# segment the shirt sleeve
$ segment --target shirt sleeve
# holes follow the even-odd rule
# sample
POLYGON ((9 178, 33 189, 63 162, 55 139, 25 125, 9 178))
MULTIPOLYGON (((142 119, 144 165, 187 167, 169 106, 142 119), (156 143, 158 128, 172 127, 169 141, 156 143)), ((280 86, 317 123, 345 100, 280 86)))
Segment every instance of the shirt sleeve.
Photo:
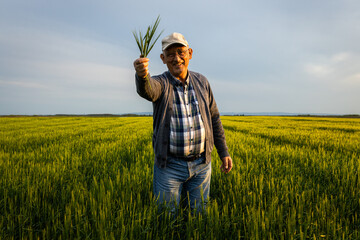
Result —
POLYGON ((213 131, 214 143, 216 148, 219 156, 221 158, 225 157, 230 156, 226 142, 224 129, 220 119, 220 114, 215 100, 211 89, 210 85, 208 85, 209 93, 209 104, 213 131))
POLYGON ((154 102, 158 100, 162 93, 163 87, 159 78, 153 77, 151 77, 148 73, 147 77, 143 78, 139 77, 136 73, 135 78, 137 93, 142 97, 148 100, 149 101, 154 102))

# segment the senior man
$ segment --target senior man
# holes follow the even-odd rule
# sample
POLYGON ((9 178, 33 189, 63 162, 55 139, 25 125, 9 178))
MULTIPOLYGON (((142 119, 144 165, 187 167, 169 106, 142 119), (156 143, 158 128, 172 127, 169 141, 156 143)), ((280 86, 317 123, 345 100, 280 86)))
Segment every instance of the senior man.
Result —
POLYGON ((153 103, 153 145, 155 156, 153 182, 153 190, 159 204, 166 203, 173 211, 180 202, 181 192, 189 197, 191 209, 199 210, 207 205, 210 188, 211 168, 211 153, 215 144, 218 153, 222 161, 221 170, 226 173, 231 171, 233 164, 227 148, 223 126, 220 120, 220 115, 213 94, 208 81, 203 75, 188 70, 189 61, 192 57, 193 51, 181 33, 173 33, 162 40, 162 52, 160 57, 169 70, 160 75, 150 77, 148 69, 149 58, 139 58, 134 61, 136 88, 139 95, 153 103))

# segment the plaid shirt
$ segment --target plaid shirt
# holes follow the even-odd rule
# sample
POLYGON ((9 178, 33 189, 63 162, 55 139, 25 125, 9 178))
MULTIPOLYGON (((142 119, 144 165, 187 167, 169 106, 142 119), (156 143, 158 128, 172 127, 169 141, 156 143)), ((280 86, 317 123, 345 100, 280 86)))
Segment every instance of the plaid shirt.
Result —
POLYGON ((173 112, 170 123, 170 143, 169 145, 170 153, 176 156, 181 157, 193 156, 204 152, 205 148, 205 130, 199 109, 199 104, 196 98, 194 89, 188 77, 184 85, 178 80, 174 78, 177 82, 174 86, 173 112))

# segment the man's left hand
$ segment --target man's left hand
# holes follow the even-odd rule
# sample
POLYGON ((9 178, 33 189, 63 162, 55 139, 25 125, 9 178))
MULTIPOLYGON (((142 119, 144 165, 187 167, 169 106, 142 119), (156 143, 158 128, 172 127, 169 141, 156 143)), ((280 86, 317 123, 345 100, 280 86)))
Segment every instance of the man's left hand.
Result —
POLYGON ((223 171, 221 172, 228 173, 231 171, 231 170, 233 166, 232 159, 230 156, 226 156, 228 157, 224 157, 220 160, 222 160, 222 164, 220 168, 223 171))

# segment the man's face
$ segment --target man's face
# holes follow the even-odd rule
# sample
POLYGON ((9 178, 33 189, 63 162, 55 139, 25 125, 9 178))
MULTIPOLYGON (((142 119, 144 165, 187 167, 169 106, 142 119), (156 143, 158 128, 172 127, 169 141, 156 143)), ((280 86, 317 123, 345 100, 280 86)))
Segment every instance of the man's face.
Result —
POLYGON ((169 70, 172 75, 180 80, 185 80, 188 70, 189 61, 192 57, 192 53, 193 53, 192 49, 178 44, 174 44, 167 48, 160 56, 164 64, 166 64, 169 70))

